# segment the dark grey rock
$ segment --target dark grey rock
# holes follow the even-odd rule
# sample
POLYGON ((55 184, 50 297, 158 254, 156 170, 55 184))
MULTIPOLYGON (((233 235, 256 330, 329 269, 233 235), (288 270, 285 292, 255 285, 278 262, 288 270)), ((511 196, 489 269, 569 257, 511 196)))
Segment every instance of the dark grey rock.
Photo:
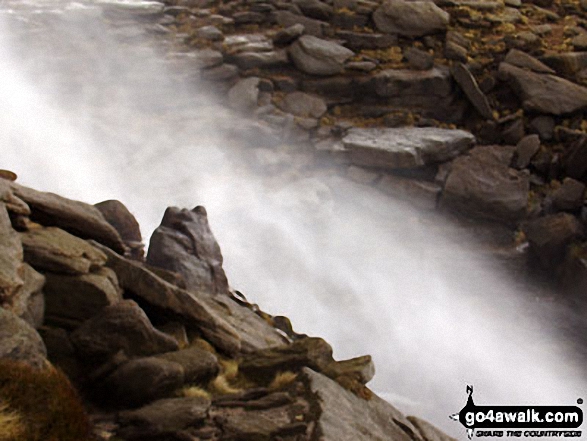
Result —
POLYGON ((547 116, 539 116, 534 118, 530 121, 529 126, 530 131, 538 134, 541 140, 548 141, 552 139, 554 135, 554 130, 556 123, 553 117, 547 116))
POLYGON ((245 70, 258 68, 263 69, 267 69, 287 66, 290 62, 286 49, 284 49, 266 52, 242 52, 232 56, 228 56, 227 60, 233 63, 241 69, 245 70))
POLYGON ((412 37, 417 37, 444 31, 446 30, 449 22, 450 15, 432 2, 426 1, 385 0, 382 4, 373 14, 373 19, 376 25, 377 29, 381 32, 389 33, 412 37))
POLYGON ((516 168, 521 169, 527 168, 532 159, 537 152, 540 148, 540 140, 538 135, 528 135, 521 139, 516 146, 516 153, 517 157, 516 162, 516 168))
POLYGON ((475 78, 464 64, 460 63, 454 63, 451 68, 451 73, 453 77, 462 89, 469 100, 482 117, 486 119, 493 119, 493 113, 488 100, 484 93, 480 89, 475 78))
POLYGON ((332 75, 340 73, 344 70, 344 64, 347 59, 354 55, 352 51, 334 42, 321 39, 308 35, 304 35, 298 39, 295 43, 290 46, 289 52, 292 59, 297 68, 306 73, 317 75, 332 75))
MULTIPOLYGON (((12 227, 6 206, 3 202, 0 202, 0 302, 10 299, 24 283, 21 276, 21 270, 23 259, 23 248, 18 233, 12 227)), ((7 193, 10 190, 6 188, 7 193)))
POLYGON ((299 23, 280 30, 274 35, 273 41, 275 44, 282 45, 290 44, 302 35, 303 35, 305 28, 303 24, 299 23))
POLYGON ((404 51, 404 56, 408 62, 409 66, 413 69, 420 70, 430 70, 434 65, 434 59, 432 55, 427 52, 420 49, 413 47, 411 47, 404 51))
POLYGON ((45 298, 42 290, 45 283, 45 276, 37 272, 29 265, 25 263, 21 268, 23 284, 12 297, 0 305, 14 313, 19 317, 23 319, 37 330, 43 323, 45 315, 45 298))
POLYGON ((582 135, 579 139, 571 143, 563 158, 563 167, 568 176, 577 179, 581 179, 587 172, 587 144, 586 146, 587 138, 582 135))
POLYGON ((511 49, 505 57, 504 62, 508 63, 517 67, 524 68, 528 69, 534 72, 539 73, 554 74, 555 71, 537 59, 528 54, 517 49, 511 49))
POLYGON ((304 34, 311 35, 317 37, 323 37, 325 30, 330 26, 326 22, 295 14, 289 11, 276 11, 273 15, 274 20, 280 25, 286 28, 298 24, 302 24, 304 27, 304 34))
POLYGON ((185 378, 186 383, 195 383, 204 384, 215 377, 219 371, 219 365, 217 357, 211 353, 195 347, 191 347, 178 351, 156 355, 155 358, 170 361, 178 364, 182 366, 184 370, 185 378))
POLYGON ((294 0, 294 4, 298 6, 303 13, 305 15, 312 18, 325 21, 329 21, 333 14, 334 8, 330 5, 322 1, 318 0, 294 0))
POLYGON ((562 53, 557 53, 540 57, 541 61, 556 71, 557 74, 568 77, 571 77, 578 73, 587 67, 587 53, 583 52, 566 52, 562 53))
POLYGON ((468 59, 468 50, 464 47, 457 44, 451 41, 447 41, 445 45, 444 54, 445 58, 463 63, 466 63, 468 59))
POLYGON ((390 47, 398 43, 397 36, 395 35, 379 33, 364 33, 345 30, 338 30, 336 33, 337 38, 344 40, 343 45, 354 51, 359 51, 363 49, 382 49, 390 47))
POLYGON ((571 211, 580 209, 583 206, 586 186, 581 182, 571 178, 565 178, 561 186, 552 193, 552 203, 554 208, 561 211, 571 211))

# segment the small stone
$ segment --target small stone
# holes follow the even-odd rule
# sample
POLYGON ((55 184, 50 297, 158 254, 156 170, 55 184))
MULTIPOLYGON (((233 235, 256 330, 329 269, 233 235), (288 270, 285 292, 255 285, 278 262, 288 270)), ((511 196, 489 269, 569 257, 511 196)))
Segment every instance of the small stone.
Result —
POLYGON ((447 59, 455 60, 461 62, 466 63, 468 58, 468 53, 467 49, 453 42, 448 41, 445 46, 445 50, 444 54, 447 59))
POLYGON ((414 47, 411 47, 404 51, 404 56, 407 60, 409 65, 412 69, 419 70, 427 70, 431 69, 434 65, 434 57, 429 53, 414 47))
POLYGON ((521 139, 516 146, 516 152, 517 156, 516 163, 516 168, 521 169, 527 168, 531 161, 531 160, 540 148, 540 140, 538 135, 528 135, 521 139))
POLYGON ((547 116, 539 116, 530 120, 529 127, 530 131, 534 132, 538 134, 541 140, 548 141, 552 139, 554 135, 554 128, 556 123, 553 117, 547 116))
POLYGON ((303 35, 305 28, 303 24, 300 23, 293 25, 286 28, 278 31, 276 35, 274 36, 273 40, 274 44, 283 45, 289 44, 294 41, 298 38, 303 35))
POLYGON ((297 68, 306 73, 317 75, 331 75, 343 72, 344 68, 344 62, 349 58, 355 54, 352 51, 334 42, 325 40, 308 35, 304 35, 297 40, 290 48, 289 52, 292 59, 297 68))

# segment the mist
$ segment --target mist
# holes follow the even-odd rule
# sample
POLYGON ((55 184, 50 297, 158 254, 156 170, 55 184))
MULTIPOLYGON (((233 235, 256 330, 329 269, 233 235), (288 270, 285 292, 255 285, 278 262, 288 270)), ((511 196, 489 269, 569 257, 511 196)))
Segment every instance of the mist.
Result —
POLYGON ((463 438, 464 429, 447 418, 466 404, 465 385, 474 384, 479 404, 573 404, 585 391, 584 371, 576 346, 564 339, 556 324, 567 319, 535 301, 534 288, 512 279, 464 230, 433 214, 416 211, 408 205, 341 177, 334 168, 309 166, 308 156, 285 145, 269 145, 263 140, 251 142, 250 123, 229 112, 199 79, 189 56, 173 49, 174 45, 148 26, 105 20, 100 5, 90 2, 44 2, 25 4, 17 2, 0 4, 0 129, 1 167, 15 171, 24 185, 92 203, 107 199, 120 199, 138 218, 146 242, 168 206, 206 206, 212 229, 222 249, 229 282, 268 313, 289 316, 296 332, 323 337, 333 346, 337 359, 372 354, 377 372, 369 386, 404 412, 428 419, 452 435, 463 438), (249 141, 238 141, 239 129, 249 141))

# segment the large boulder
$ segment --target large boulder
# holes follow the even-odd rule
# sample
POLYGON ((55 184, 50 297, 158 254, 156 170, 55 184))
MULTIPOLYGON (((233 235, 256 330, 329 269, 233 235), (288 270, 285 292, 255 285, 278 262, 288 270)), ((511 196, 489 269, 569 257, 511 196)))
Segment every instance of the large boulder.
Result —
POLYGON ((65 274, 86 274, 93 270, 98 269, 106 263, 106 255, 84 240, 72 235, 61 229, 54 227, 46 228, 35 228, 20 234, 24 250, 24 260, 36 269, 43 271, 48 271, 65 274))
POLYGON ((386 0, 382 4, 373 14, 373 19, 379 31, 391 34, 397 34, 410 37, 418 37, 439 32, 445 31, 449 23, 450 15, 430 1, 422 1, 386 0))
POLYGON ((445 162, 454 158, 471 147, 475 143, 475 138, 471 133, 460 130, 452 130, 436 128, 392 128, 388 129, 368 128, 352 128, 343 139, 343 144, 350 153, 350 162, 356 165, 389 169, 399 169, 414 168, 437 163, 445 162))
POLYGON ((177 341, 171 337, 155 329, 144 312, 134 301, 126 300, 113 305, 105 307, 101 313, 83 323, 71 336, 71 340, 82 359, 89 361, 94 360, 105 361, 121 350, 126 356, 144 356, 174 351, 179 349, 177 341))
POLYGON ((210 229, 205 208, 200 206, 191 210, 169 207, 165 212, 161 224, 152 235, 147 257, 148 264, 179 273, 183 276, 188 290, 203 291, 212 294, 228 294, 228 283, 227 278, 222 267, 223 259, 220 248, 210 229))
POLYGON ((21 361, 37 368, 41 368, 46 366, 46 348, 39 334, 29 324, 6 309, 0 308, 0 358, 5 358, 17 361, 21 361))
POLYGON ((12 229, 11 222, 5 204, 0 201, 0 302, 9 299, 23 284, 22 274, 23 248, 17 232, 12 229))
POLYGON ((354 52, 337 43, 308 35, 304 35, 291 45, 289 51, 292 60, 298 69, 306 73, 316 75, 332 75, 340 73, 344 71, 344 62, 354 55, 354 52))
POLYGON ((184 370, 186 383, 198 383, 203 384, 217 375, 219 371, 219 366, 218 359, 214 354, 195 347, 191 347, 183 350, 156 355, 155 358, 170 361, 178 364, 182 366, 184 370))
POLYGON ((106 221, 100 211, 94 206, 78 201, 71 200, 52 193, 40 192, 17 184, 12 182, 11 187, 15 195, 27 203, 31 210, 31 219, 47 226, 56 226, 84 239, 93 239, 121 253, 125 251, 124 243, 115 228, 106 221))
POLYGON ((132 256, 139 259, 143 257, 143 250, 142 237, 139 224, 135 217, 124 204, 117 200, 107 200, 94 205, 102 214, 108 223, 114 227, 121 237, 125 244, 129 249, 132 256))
POLYGON ((122 300, 122 293, 115 274, 110 268, 101 268, 97 271, 88 274, 76 275, 66 275, 50 273, 45 274, 47 278, 44 290, 47 320, 63 324, 75 326, 100 313, 106 306, 113 305, 122 300))
POLYGON ((529 178, 527 174, 509 167, 513 154, 514 148, 494 146, 482 146, 474 149, 467 155, 456 158, 451 164, 450 171, 446 180, 441 199, 441 205, 475 218, 479 218, 514 224, 526 216, 529 186, 529 178))
POLYGON ((523 108, 528 111, 547 114, 560 115, 572 113, 587 108, 587 88, 580 86, 562 78, 553 75, 536 73, 502 62, 499 67, 499 75, 506 80, 521 100, 523 108))

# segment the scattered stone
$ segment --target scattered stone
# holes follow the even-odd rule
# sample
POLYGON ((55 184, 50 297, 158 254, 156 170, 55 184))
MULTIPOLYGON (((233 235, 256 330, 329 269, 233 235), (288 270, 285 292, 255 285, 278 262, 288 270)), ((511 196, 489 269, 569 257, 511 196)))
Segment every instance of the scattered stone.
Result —
POLYGON ((125 252, 125 247, 122 240, 117 232, 104 218, 98 209, 91 205, 82 202, 70 200, 51 193, 39 192, 12 182, 11 187, 15 195, 27 203, 31 207, 31 220, 47 226, 56 226, 84 239, 92 239, 109 247, 120 254, 125 252))
POLYGON ((46 367, 46 348, 39 334, 26 322, 11 312, 0 307, 0 359, 5 358, 17 361, 22 361, 36 368, 42 368, 46 367))
POLYGON ((249 24, 259 24, 265 22, 267 18, 265 14, 259 12, 251 11, 242 11, 238 12, 235 12, 232 16, 234 23, 238 25, 249 24))
POLYGON ((24 260, 36 269, 66 274, 86 274, 93 270, 98 269, 106 263, 106 255, 91 245, 86 241, 70 234, 63 230, 53 227, 44 228, 40 227, 20 234, 24 250, 24 260))
POLYGON ((418 37, 439 32, 445 31, 449 23, 450 15, 432 2, 426 1, 385 0, 382 4, 373 14, 373 19, 376 25, 377 29, 381 32, 411 37, 418 37))
POLYGON ((555 74, 555 71, 537 59, 519 50, 515 49, 511 49, 507 54, 504 60, 507 63, 520 68, 525 68, 537 73, 555 74))
POLYGON ((434 64, 434 57, 429 53, 414 47, 411 47, 404 51, 404 56, 408 62, 409 66, 413 69, 418 70, 429 70, 433 68, 434 64))
POLYGON ((427 71, 415 72, 411 70, 389 69, 380 72, 374 78, 374 85, 376 94, 382 98, 406 96, 413 100, 416 96, 431 97, 446 97, 452 94, 452 88, 450 75, 448 71, 438 67, 427 71))
POLYGON ((278 45, 286 45, 291 43, 303 35, 305 28, 303 24, 299 23, 288 27, 284 29, 279 30, 273 38, 273 42, 278 45))
POLYGON ((486 119, 493 119, 493 112, 485 95, 480 89, 474 77, 466 66, 461 63, 454 63, 451 68, 451 73, 453 77, 462 89, 469 100, 482 117, 486 119))
POLYGON ((570 113, 587 108, 587 89, 564 79, 551 75, 534 73, 514 66, 507 63, 501 63, 499 67, 499 74, 506 78, 514 91, 519 97, 525 110, 548 114, 559 115, 570 113))
MULTIPOLYGON (((185 281, 188 290, 202 291, 212 294, 228 294, 228 282, 222 266, 223 260, 220 248, 209 226, 206 210, 201 205, 191 210, 169 207, 165 212, 161 224, 152 235, 147 258, 148 264, 181 274, 185 281)), ((254 81, 245 83, 250 88, 254 81)))
POLYGON ((556 123, 553 117, 547 116, 539 116, 534 118, 530 121, 529 126, 530 131, 534 132, 538 134, 541 140, 546 141, 553 139, 554 134, 554 130, 556 123))
POLYGON ((259 95, 259 88, 260 78, 256 77, 248 77, 250 78, 241 79, 229 90, 228 95, 229 104, 231 108, 244 112, 249 112, 257 106, 259 95))
POLYGON ((106 306, 113 305, 122 300, 122 293, 117 281, 116 275, 108 268, 101 268, 97 271, 89 274, 75 275, 62 275, 50 273, 45 274, 47 278, 44 290, 47 320, 57 322, 61 324, 79 324, 101 312, 106 306))
POLYGON ((586 186, 581 182, 571 178, 565 178, 561 186, 551 194, 553 207, 558 210, 563 211, 572 211, 580 209, 583 205, 586 186))
POLYGON ((513 121, 509 121, 504 124, 501 135, 506 145, 516 145, 525 135, 524 120, 520 117, 513 119, 513 121))
POLYGON ((354 55, 352 51, 336 43, 318 38, 308 35, 304 35, 298 39, 295 43, 290 46, 289 52, 292 59, 297 68, 306 73, 317 75, 332 75, 340 73, 344 71, 344 64, 347 59, 354 55))
POLYGON ((528 240, 530 257, 536 261, 542 268, 551 270, 563 262, 568 244, 583 236, 583 228, 581 224, 573 215, 566 213, 560 213, 542 217, 528 222, 524 229, 525 234, 528 240))
POLYGON ((540 148, 540 140, 538 135, 528 135, 521 139, 516 146, 516 153, 517 157, 516 162, 516 168, 521 169, 527 168, 535 154, 537 153, 540 148))
POLYGON ((346 66, 346 68, 350 70, 354 70, 364 72, 370 72, 377 68, 377 64, 375 62, 367 61, 361 61, 359 62, 347 62, 345 66, 346 66))
POLYGON ((234 55, 235 54, 247 52, 269 52, 274 50, 273 42, 265 35, 256 33, 254 34, 240 34, 227 36, 223 43, 223 47, 226 54, 234 55))
POLYGON ((306 117, 319 118, 325 114, 327 110, 327 106, 322 98, 302 92, 294 92, 286 95, 284 99, 277 105, 284 111, 300 117, 306 117))
POLYGON ((105 307, 99 314, 84 322, 76 331, 71 334, 71 340, 77 351, 84 361, 105 361, 121 350, 128 357, 139 356, 145 356, 178 350, 179 346, 173 338, 155 329, 144 312, 134 301, 124 300, 113 305, 105 307))
POLYGON ((97 386, 97 390, 104 393, 104 399, 117 406, 137 407, 162 398, 168 397, 184 384, 184 372, 182 366, 173 362, 151 357, 146 357, 128 361, 119 367, 97 386))
POLYGON ((563 167, 568 176, 577 179, 581 179, 587 172, 587 149, 585 145, 587 140, 586 136, 581 136, 578 140, 572 143, 563 158, 563 167))
POLYGON ((120 426, 116 436, 126 440, 141 440, 153 437, 168 437, 177 432, 192 426, 196 426, 207 418, 207 412, 211 404, 209 399, 202 397, 192 398, 171 398, 159 400, 136 410, 119 412, 117 421, 120 426))
MULTIPOLYGON (((467 155, 456 158, 452 163, 450 172, 446 180, 441 200, 441 205, 472 217, 514 224, 525 217, 528 198, 529 184, 528 176, 522 172, 512 169, 498 160, 476 155, 467 155)), ((482 150, 488 147, 478 147, 474 150, 482 150)))
POLYGON ((363 166, 392 169, 411 168, 448 161, 471 147, 475 141, 474 136, 467 132, 460 130, 452 130, 436 128, 410 128, 366 129, 352 128, 343 139, 343 144, 350 152, 350 159, 353 164, 363 166))

